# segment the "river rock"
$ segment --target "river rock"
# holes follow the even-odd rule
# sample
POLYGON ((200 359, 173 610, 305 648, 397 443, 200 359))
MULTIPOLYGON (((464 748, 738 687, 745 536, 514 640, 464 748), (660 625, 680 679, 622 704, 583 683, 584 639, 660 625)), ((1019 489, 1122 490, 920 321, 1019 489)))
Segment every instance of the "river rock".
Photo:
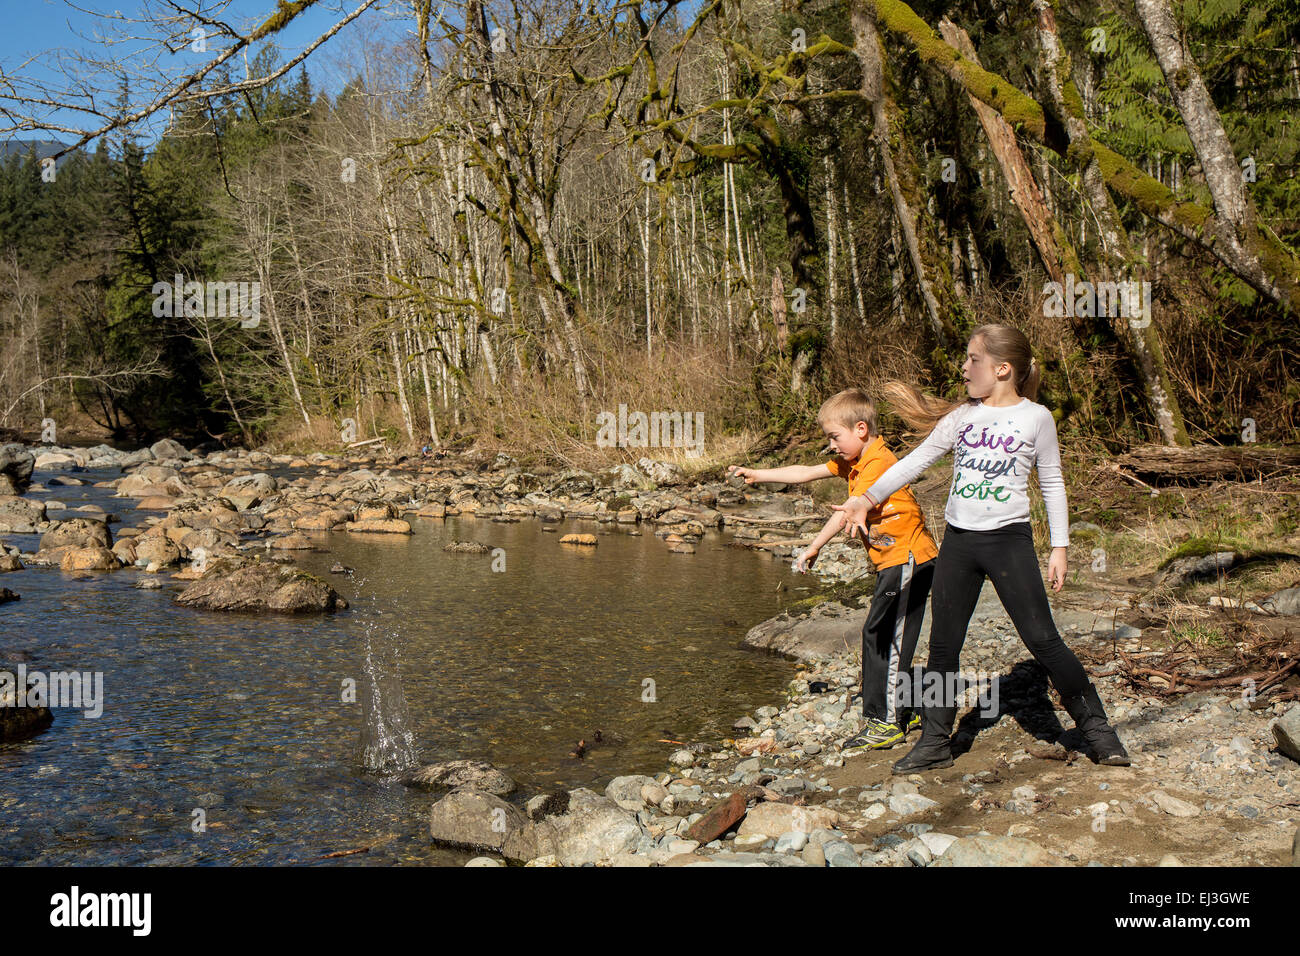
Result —
POLYGON ((906 816, 926 811, 938 805, 938 801, 916 794, 894 794, 889 799, 889 810, 901 816, 906 816))
POLYGON ((376 533, 409 535, 413 533, 411 526, 407 521, 400 519, 388 519, 373 518, 356 521, 345 522, 344 529, 349 532, 358 533, 376 533))
POLYGON ((1061 864, 1042 847, 1030 841, 1018 837, 977 835, 955 839, 940 858, 931 865, 937 867, 1000 866, 1057 866, 1061 864))
POLYGON ((623 463, 611 467, 602 473, 609 481, 612 488, 616 491, 653 491, 656 487, 655 482, 633 466, 623 463))
POLYGON ((1190 817, 1199 815, 1201 811, 1200 807, 1158 790, 1150 794, 1151 799, 1163 812, 1176 817, 1190 817))
POLYGON ((21 596, 6 588, 0 588, 0 604, 3 604, 19 600, 21 596))
POLYGON ((222 487, 221 496, 233 502, 235 498, 258 498, 263 499, 276 493, 279 489, 278 480, 264 473, 255 473, 234 478, 229 481, 222 487))
MULTIPOLYGON (((165 567, 179 563, 183 557, 182 549, 163 534, 139 536, 134 543, 132 563, 141 567, 154 565, 165 567)), ((124 553, 115 549, 115 553, 122 557, 124 553)))
POLYGON ((0 554, 0 573, 22 570, 24 567, 18 555, 14 554, 0 554))
POLYGON ((687 837, 705 844, 719 838, 745 817, 749 802, 758 798, 762 793, 761 788, 754 786, 739 789, 717 803, 685 831, 687 837))
POLYGON ((654 778, 643 775, 626 775, 614 778, 607 786, 605 790, 605 796, 611 800, 621 808, 634 813, 643 809, 645 805, 642 796, 642 792, 645 787, 655 783, 654 778))
POLYGON ((83 518, 74 518, 66 521, 54 522, 40 539, 40 549, 44 551, 62 547, 73 546, 80 548, 98 547, 104 549, 112 548, 112 536, 107 524, 102 521, 83 518))
POLYGON ((509 833, 524 825, 525 819, 519 810, 492 794, 466 788, 453 791, 433 805, 430 811, 430 835, 433 842, 465 848, 499 850, 509 833))
POLYGON ((566 544, 588 546, 594 547, 599 543, 595 535, 587 533, 573 533, 562 536, 559 543, 566 544))
POLYGON ((465 788, 497 796, 506 796, 516 790, 516 784, 510 777, 487 762, 474 760, 455 760, 428 765, 414 771, 404 777, 402 782, 409 786, 427 790, 465 788))
POLYGON ((442 550, 446 552, 457 553, 463 553, 482 554, 490 552, 489 546, 475 541, 454 541, 444 545, 442 550))
POLYGON ((37 533, 38 525, 46 520, 46 507, 43 502, 10 495, 0 495, 0 532, 24 534, 37 533))
POLYGON ((224 564, 210 568, 201 579, 193 582, 176 598, 176 602, 184 606, 207 610, 294 613, 313 611, 333 611, 346 609, 348 603, 325 582, 301 570, 261 562, 234 569, 224 564))
POLYGON ((60 560, 60 570, 67 571, 114 570, 121 566, 116 554, 109 549, 97 546, 87 547, 69 547, 63 554, 60 560))
POLYGON ((22 739, 32 736, 48 727, 52 722, 52 713, 47 707, 16 706, 16 690, 14 686, 14 677, 10 676, 7 680, 0 681, 0 742, 8 742, 22 739))
POLYGON ((501 852, 509 859, 527 860, 550 855, 564 866, 577 866, 609 859, 621 853, 634 852, 648 836, 638 823, 635 815, 619 807, 610 799, 583 788, 570 791, 567 810, 561 814, 543 817, 511 832, 503 842, 501 852))
POLYGON ((1276 592, 1266 597, 1260 601, 1260 605, 1264 610, 1286 616, 1300 615, 1300 587, 1291 587, 1276 592))
POLYGON ((1194 555, 1174 560, 1165 569, 1158 582, 1161 586, 1176 587, 1195 581, 1224 575, 1243 560, 1242 555, 1228 551, 1198 556, 1194 555))
POLYGON ((1296 761, 1300 762, 1300 704, 1293 704, 1285 714, 1274 723, 1272 728, 1278 751, 1296 761))
POLYGON ((832 828, 843 819, 839 813, 824 807, 796 807, 788 804, 773 802, 765 802, 759 804, 749 811, 737 832, 737 841, 751 842, 756 837, 775 840, 787 831, 798 830, 809 832, 817 828, 832 828))
POLYGON ((844 648, 846 643, 851 647, 857 642, 869 610, 852 608, 836 602, 824 602, 805 616, 787 612, 757 625, 746 634, 743 642, 746 646, 782 654, 801 660, 810 661, 830 657, 844 648))
POLYGON ((36 457, 22 445, 15 443, 0 444, 0 495, 22 495, 30 487, 32 474, 35 466, 36 457))
POLYGON ((181 460, 189 460, 196 457, 177 441, 169 439, 163 439, 150 446, 149 452, 155 459, 162 460, 176 459, 181 460))
POLYGON ((637 463, 637 469, 653 482, 659 485, 675 485, 685 482, 685 474, 681 466, 674 463, 646 458, 640 458, 637 463))
POLYGON ((309 532, 322 532, 331 530, 343 524, 350 520, 349 513, 340 509, 327 509, 313 514, 309 514, 294 520, 293 527, 298 530, 309 532))

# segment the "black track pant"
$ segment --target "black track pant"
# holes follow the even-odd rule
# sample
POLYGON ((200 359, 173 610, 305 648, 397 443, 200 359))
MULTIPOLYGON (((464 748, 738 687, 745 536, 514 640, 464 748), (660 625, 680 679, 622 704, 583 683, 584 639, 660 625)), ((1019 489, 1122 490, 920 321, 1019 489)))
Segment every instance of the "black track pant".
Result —
POLYGON ((909 552, 909 562, 878 571, 872 604, 862 632, 862 695, 864 716, 899 723, 900 682, 908 679, 913 657, 922 627, 927 599, 935 572, 936 558, 917 565, 909 552))
POLYGON ((1029 522, 1021 522, 991 531, 971 531, 947 525, 937 561, 931 600, 932 619, 928 670, 955 676, 969 623, 986 575, 992 579, 996 592, 1026 647, 1046 670, 1062 698, 1067 699, 1083 692, 1090 683, 1080 661, 1064 642, 1054 624, 1035 552, 1029 522))

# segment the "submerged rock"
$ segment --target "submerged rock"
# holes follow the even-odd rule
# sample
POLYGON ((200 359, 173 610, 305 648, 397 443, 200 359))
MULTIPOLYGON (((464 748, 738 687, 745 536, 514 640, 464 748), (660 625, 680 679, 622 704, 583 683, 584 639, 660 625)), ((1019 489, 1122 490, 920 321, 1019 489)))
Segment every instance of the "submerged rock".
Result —
POLYGON ((425 789, 446 789, 469 788, 497 796, 504 796, 513 792, 517 785, 510 777, 487 762, 472 760, 454 760, 428 765, 418 769, 403 777, 402 782, 409 786, 425 789))
POLYGON ((443 552, 462 553, 482 554, 487 553, 491 550, 487 545, 474 541, 453 541, 443 546, 443 552))
POLYGON ((233 569, 226 563, 215 565, 200 579, 189 585, 176 599, 177 604, 206 610, 293 613, 344 610, 348 603, 323 581, 304 571, 263 562, 233 569))

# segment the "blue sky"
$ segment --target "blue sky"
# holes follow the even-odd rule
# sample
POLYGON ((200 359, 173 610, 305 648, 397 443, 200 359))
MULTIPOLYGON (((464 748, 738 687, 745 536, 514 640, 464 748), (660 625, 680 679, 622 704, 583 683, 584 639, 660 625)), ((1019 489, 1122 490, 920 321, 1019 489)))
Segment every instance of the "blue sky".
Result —
MULTIPOLYGON (((112 22, 74 8, 62 0, 0 0, 0 71, 7 78, 17 74, 40 85, 65 82, 56 69, 60 54, 88 53, 102 58, 105 49, 95 38, 111 32, 112 22)), ((315 88, 336 91, 346 79, 340 71, 339 57, 348 49, 385 36, 396 39, 413 28, 409 3, 384 2, 389 11, 368 10, 310 56, 305 65, 315 88)), ((283 62, 293 57, 359 4, 356 0, 324 0, 304 12, 274 38, 283 62)), ((246 33, 275 10, 275 0, 201 0, 203 9, 246 33)), ((161 0, 147 4, 138 0, 73 0, 79 8, 112 14, 116 10, 129 17, 144 18, 146 8, 166 9, 161 0)), ((207 55, 186 50, 163 60, 173 74, 201 64, 207 55)), ((49 111, 42 118, 55 124, 85 128, 93 120, 73 113, 49 111)), ((66 133, 0 133, 0 138, 55 139, 70 143, 74 137, 66 133)), ((139 63, 141 44, 124 43, 114 49, 117 59, 139 63)), ((152 139, 150 132, 162 127, 156 122, 139 130, 145 143, 152 139)), ((115 82, 111 76, 102 78, 112 100, 115 82)), ((8 106, 0 86, 0 109, 8 106)), ((218 49, 219 40, 213 40, 208 50, 218 49)), ((167 114, 164 109, 159 120, 165 124, 167 114)), ((134 28, 136 34, 146 33, 143 27, 134 28)))

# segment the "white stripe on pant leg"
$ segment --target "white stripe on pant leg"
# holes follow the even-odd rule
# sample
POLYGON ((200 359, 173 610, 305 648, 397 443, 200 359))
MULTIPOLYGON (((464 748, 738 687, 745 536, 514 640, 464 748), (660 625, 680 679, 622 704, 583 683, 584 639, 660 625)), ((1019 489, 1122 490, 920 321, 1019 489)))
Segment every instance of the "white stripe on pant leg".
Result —
POLYGON ((895 612, 895 625, 889 652, 889 661, 886 679, 886 722, 893 723, 897 722, 896 702, 901 644, 907 618, 907 597, 914 566, 914 555, 909 551, 909 562, 901 568, 899 587, 895 612))

